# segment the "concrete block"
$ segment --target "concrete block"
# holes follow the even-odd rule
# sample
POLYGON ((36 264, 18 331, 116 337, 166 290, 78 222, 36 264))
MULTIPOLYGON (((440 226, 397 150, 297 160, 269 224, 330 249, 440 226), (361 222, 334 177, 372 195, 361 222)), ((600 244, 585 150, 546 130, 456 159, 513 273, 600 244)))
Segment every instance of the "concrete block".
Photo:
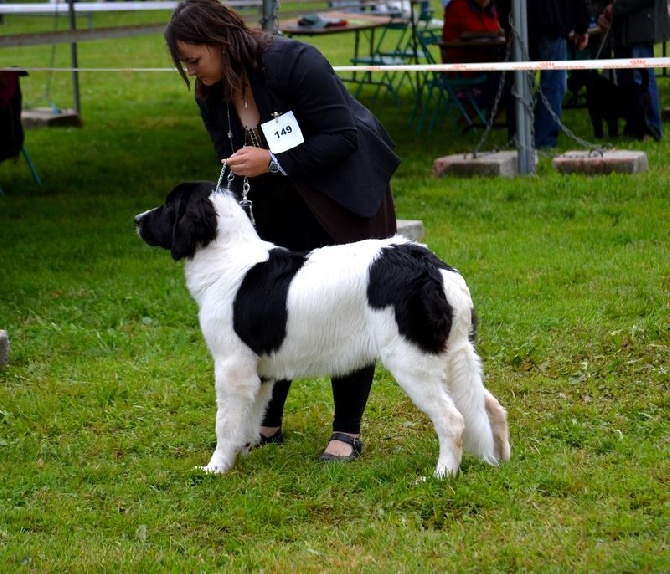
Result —
POLYGON ((82 122, 81 117, 71 110, 62 109, 58 110, 54 110, 51 108, 35 108, 22 111, 21 118, 23 127, 27 129, 49 127, 82 127, 82 122))
POLYGON ((461 176, 470 177, 474 176, 487 177, 515 177, 518 173, 518 155, 516 151, 503 151, 505 152, 484 153, 474 156, 470 153, 464 154, 455 154, 435 159, 433 163, 432 172, 435 177, 454 176, 461 176))
POLYGON ((570 151, 556 157, 552 161, 552 167, 560 173, 566 174, 579 173, 587 175, 604 175, 612 173, 631 174, 649 171, 648 159, 644 152, 632 150, 615 150, 598 153, 578 150, 580 151, 570 151))
POLYGON ((401 235, 411 240, 421 242, 424 236, 424 227, 422 221, 418 220, 397 220, 397 234, 401 235))
POLYGON ((8 336, 5 330, 0 330, 0 371, 8 364, 9 360, 9 353, 10 349, 9 340, 8 336))

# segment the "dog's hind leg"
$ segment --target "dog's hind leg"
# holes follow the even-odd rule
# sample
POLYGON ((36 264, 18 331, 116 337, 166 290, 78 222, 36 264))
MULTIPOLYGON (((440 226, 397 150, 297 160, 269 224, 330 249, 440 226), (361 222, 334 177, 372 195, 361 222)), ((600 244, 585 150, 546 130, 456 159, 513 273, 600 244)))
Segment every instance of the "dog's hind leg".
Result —
POLYGON ((507 461, 510 459, 510 453, 511 449, 509 439, 509 430, 506 410, 502 407, 497 399, 487 390, 485 390, 485 407, 493 433, 495 455, 498 460, 507 461))
POLYGON ((438 478, 457 474, 462 457, 464 419, 447 393, 443 383, 443 360, 438 356, 429 357, 423 354, 404 351, 391 353, 382 362, 416 406, 430 418, 438 437, 439 447, 438 461, 434 475, 438 478))
POLYGON ((248 441, 254 407, 261 389, 261 382, 257 374, 255 362, 242 359, 216 360, 215 370, 216 374, 216 447, 208 465, 203 469, 207 472, 218 473, 224 473, 234 464, 237 453, 242 450, 248 441))

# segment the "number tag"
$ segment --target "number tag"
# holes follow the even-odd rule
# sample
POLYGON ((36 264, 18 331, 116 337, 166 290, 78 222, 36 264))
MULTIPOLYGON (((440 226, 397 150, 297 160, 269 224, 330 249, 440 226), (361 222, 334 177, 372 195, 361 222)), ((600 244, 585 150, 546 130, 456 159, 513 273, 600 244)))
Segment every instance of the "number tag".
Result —
POLYGON ((300 129, 292 110, 265 123, 261 124, 262 129, 269 146, 271 153, 281 153, 295 147, 304 142, 304 137, 300 129))

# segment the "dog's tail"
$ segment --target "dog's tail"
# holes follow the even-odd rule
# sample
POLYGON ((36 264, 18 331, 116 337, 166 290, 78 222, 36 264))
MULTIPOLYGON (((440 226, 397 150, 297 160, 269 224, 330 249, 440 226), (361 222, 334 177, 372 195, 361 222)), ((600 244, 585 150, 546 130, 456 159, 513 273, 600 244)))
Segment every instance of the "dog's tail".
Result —
POLYGON ((486 392, 483 382, 483 370, 481 362, 474 345, 474 338, 476 330, 476 317, 468 288, 462 278, 453 275, 445 278, 445 289, 447 296, 453 307, 453 321, 447 347, 446 382, 449 393, 457 408, 464 418, 465 424, 463 438, 464 448, 491 464, 497 464, 498 460, 493 433, 486 409, 486 392))

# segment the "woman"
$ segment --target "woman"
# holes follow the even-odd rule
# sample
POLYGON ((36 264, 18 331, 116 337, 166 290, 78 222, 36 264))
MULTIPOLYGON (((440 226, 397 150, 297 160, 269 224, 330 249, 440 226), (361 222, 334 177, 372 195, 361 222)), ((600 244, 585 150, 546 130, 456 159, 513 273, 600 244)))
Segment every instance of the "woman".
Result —
MULTIPOLYGON (((504 50, 498 43, 488 44, 475 41, 478 32, 484 38, 504 37, 505 33, 500 23, 498 10, 493 0, 451 0, 444 10, 442 36, 443 42, 461 42, 465 33, 473 34, 473 46, 443 48, 442 53, 443 63, 476 63, 502 60, 504 50)), ((493 111, 501 81, 501 72, 461 72, 460 76, 486 78, 473 91, 474 98, 479 107, 489 116, 493 111)), ((503 80, 502 90, 496 111, 496 115, 504 109, 506 113, 505 123, 508 129, 509 138, 512 138, 515 130, 514 123, 514 101, 511 95, 511 76, 506 76, 503 80)))
MULTIPOLYGON (((464 33, 475 33, 480 32, 487 35, 494 34, 504 35, 499 19, 498 12, 493 0, 453 0, 444 8, 442 39, 446 42, 453 42, 461 40, 464 33)), ((443 50, 443 63, 469 63, 486 62, 492 60, 492 53, 489 47, 474 48, 470 47, 462 48, 453 47, 443 50)))
MULTIPOLYGON (((239 194, 245 182, 258 234, 263 238, 296 251, 394 234, 397 227, 389 180, 400 162, 393 150, 394 143, 374 115, 348 93, 324 56, 310 45, 247 27, 242 18, 216 0, 185 0, 177 6, 164 34, 173 62, 189 87, 188 76, 195 76, 195 97, 218 157, 234 175, 231 188, 239 194)), ((332 437, 321 458, 327 460, 350 461, 361 454, 360 423, 374 375, 374 364, 359 371, 332 380, 335 409, 332 437)), ((282 417, 290 381, 277 382, 261 428, 261 444, 283 442, 282 417)))

